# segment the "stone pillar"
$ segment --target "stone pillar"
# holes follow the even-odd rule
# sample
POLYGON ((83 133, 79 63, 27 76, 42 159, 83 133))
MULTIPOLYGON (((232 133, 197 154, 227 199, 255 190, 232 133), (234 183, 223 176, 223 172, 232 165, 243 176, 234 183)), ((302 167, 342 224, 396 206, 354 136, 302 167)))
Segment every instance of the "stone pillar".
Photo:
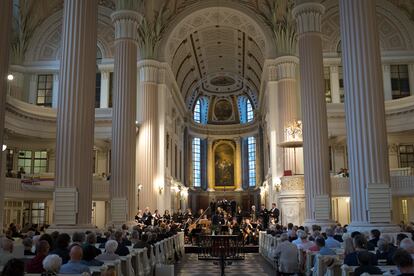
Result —
POLYGON ((384 99, 387 100, 392 100, 392 89, 391 78, 390 65, 388 64, 384 64, 382 67, 383 80, 384 92, 384 99))
POLYGON ((207 148, 208 154, 208 165, 208 175, 207 179, 208 183, 208 187, 207 191, 214 191, 215 183, 215 175, 214 170, 215 172, 214 165, 214 160, 213 145, 213 141, 210 139, 208 139, 207 144, 208 150, 207 148))
POLYGON ((335 66, 330 66, 330 77, 331 93, 332 103, 340 103, 340 94, 339 89, 340 91, 339 80, 339 69, 337 65, 333 65, 335 66))
POLYGON ((52 99, 52 108, 57 108, 58 103, 59 85, 59 73, 55 73, 54 75, 53 73, 53 82, 52 99))
POLYGON ((384 98, 382 77, 378 26, 376 22, 376 0, 340 0, 340 15, 342 46, 342 59, 344 63, 344 77, 346 92, 345 106, 350 177, 351 217, 350 230, 365 230, 378 227, 386 231, 391 229, 391 199, 388 152, 384 98))
MULTIPOLYGON (((0 2, 0 32, 1 36, 0 43, 0 49, 2 49, 2 52, 0 56, 0 146, 2 146, 4 142, 4 133, 5 113, 5 109, 7 90, 7 78, 9 66, 9 61, 10 39, 12 19, 12 0, 4 0, 0 2)), ((5 177, 1 177, 0 180, 0 226, 3 226, 4 195, 4 191, 5 183, 4 184, 5 177)), ((2 168, 0 168, 0 172, 4 173, 5 169, 5 163, 4 161, 5 157, 2 151, 0 151, 0 164, 2 168)))
POLYGON ((138 142, 137 171, 139 182, 143 186, 140 192, 140 197, 139 208, 143 209, 148 206, 152 212, 157 208, 157 201, 160 190, 159 187, 163 185, 164 179, 157 176, 158 170, 158 164, 159 152, 158 148, 159 140, 158 85, 158 67, 149 61, 142 61, 139 67, 139 90, 141 102, 141 109, 137 109, 140 113, 141 123, 139 130, 138 142))
MULTIPOLYGON (((285 130, 290 124, 299 119, 298 104, 298 99, 296 85, 296 70, 299 60, 296 56, 283 56, 276 59, 275 61, 277 73, 276 72, 277 82, 277 90, 278 98, 277 102, 278 118, 278 130, 277 128, 278 143, 294 140, 294 138, 287 135, 285 130)), ((283 156, 281 161, 285 164, 281 165, 287 170, 290 170, 295 173, 296 165, 295 150, 291 148, 284 149, 280 148, 279 150, 283 156)))
POLYGON ((414 95, 414 63, 410 63, 412 64, 408 64, 409 83, 410 91, 410 95, 414 95))
POLYGON ((112 128, 112 166, 110 191, 111 201, 111 219, 113 224, 121 225, 127 221, 133 221, 136 211, 136 199, 135 168, 136 154, 135 156, 136 142, 136 119, 137 77, 137 59, 138 29, 139 14, 131 10, 117 10, 111 15, 115 28, 114 82, 112 128))
POLYGON ((240 137, 236 137, 238 138, 235 138, 236 148, 236 154, 235 171, 236 175, 235 180, 235 191, 242 191, 242 161, 241 148, 241 144, 240 137))
POLYGON ((106 71, 102 71, 101 73, 101 77, 100 100, 100 108, 108 108, 109 104, 109 100, 110 82, 110 72, 106 71))
POLYGON ((325 10, 324 6, 318 3, 310 2, 306 2, 295 7, 292 12, 297 21, 300 65, 301 85, 301 106, 303 122, 303 134, 304 166, 306 205, 305 224, 309 225, 313 224, 326 225, 331 223, 331 187, 329 171, 329 152, 326 103, 324 92, 324 82, 322 48, 321 27, 321 17, 325 10))
POLYGON ((94 112, 96 68, 97 22, 97 1, 72 0, 64 2, 62 41, 62 53, 60 63, 60 74, 57 119, 56 157, 56 180, 54 196, 54 223, 56 228, 87 228, 91 226, 92 201, 92 158, 94 138, 94 112))

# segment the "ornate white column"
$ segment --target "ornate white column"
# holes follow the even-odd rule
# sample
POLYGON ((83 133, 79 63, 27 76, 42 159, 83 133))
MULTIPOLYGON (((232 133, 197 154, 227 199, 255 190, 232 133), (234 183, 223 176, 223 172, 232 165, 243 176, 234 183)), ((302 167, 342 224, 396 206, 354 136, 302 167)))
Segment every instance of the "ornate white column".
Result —
POLYGON ((207 176, 208 187, 207 191, 214 191, 215 183, 215 175, 214 170, 215 172, 214 163, 213 143, 213 140, 212 140, 208 138, 207 143, 207 147, 208 147, 207 151, 208 151, 207 155, 208 163, 207 165, 208 177, 207 176))
POLYGON ((58 99, 56 153, 56 180, 54 196, 54 227, 59 228, 87 228, 91 226, 92 200, 92 158, 94 138, 94 111, 96 67, 97 23, 97 1, 72 0, 64 2, 62 42, 62 53, 60 63, 59 95, 58 99))
POLYGON ((120 225, 128 221, 132 221, 136 212, 136 186, 135 182, 136 140, 136 120, 137 78, 137 59, 138 33, 137 31, 139 19, 139 14, 131 10, 117 10, 111 15, 115 28, 114 82, 112 116, 112 166, 110 191, 111 201, 111 219, 113 224, 120 225))
POLYGON ((339 69, 337 65, 332 65, 334 66, 330 66, 330 79, 331 91, 331 95, 332 103, 340 103, 340 94, 339 89, 340 91, 339 80, 339 69))
MULTIPOLYGON (((0 32, 1 36, 0 43, 0 49, 2 49, 2 52, 0 56, 0 146, 2 146, 4 142, 4 133, 5 113, 5 109, 7 90, 7 78, 9 66, 9 61, 10 39, 12 19, 12 0, 4 0, 0 2, 0 32)), ((4 187, 5 183, 2 181, 6 179, 1 176, 0 191, 0 210, 4 210, 4 187)), ((4 173, 5 169, 3 166, 5 165, 4 159, 4 155, 0 150, 0 163, 3 168, 0 168, 0 172, 4 173)), ((0 211, 0 225, 3 225, 3 211, 0 211)))
POLYGON ((157 208, 157 200, 160 192, 160 188, 164 183, 163 177, 158 177, 159 139, 159 124, 158 101, 158 66, 149 60, 140 61, 139 68, 139 90, 141 102, 139 111, 141 119, 138 138, 137 171, 138 177, 138 181, 142 186, 140 193, 139 209, 143 209, 148 206, 152 212, 157 208))
POLYGON ((391 227, 391 197, 389 173, 389 167, 385 112, 379 41, 379 35, 376 20, 376 0, 340 0, 340 16, 344 71, 344 77, 346 93, 345 105, 350 178, 351 212, 350 230, 366 230, 379 227, 386 231, 399 230, 391 227))
MULTIPOLYGON (((293 137, 289 137, 285 131, 286 127, 290 124, 299 119, 298 104, 298 98, 296 86, 296 71, 299 61, 298 57, 292 56, 282 56, 275 60, 276 67, 277 89, 278 98, 277 102, 278 118, 278 128, 277 133, 278 139, 278 143, 280 143, 293 140, 293 137)), ((291 147, 286 149, 278 149, 283 157, 280 165, 286 169, 295 173, 296 163, 295 152, 291 147)))
POLYGON ((235 172, 236 175, 235 180, 235 191, 242 191, 242 163, 241 144, 241 139, 242 138, 238 137, 236 139, 235 137, 236 149, 236 153, 235 172))
POLYGON ((383 78, 384 94, 384 99, 387 100, 392 100, 392 88, 390 66, 389 64, 384 64, 382 67, 383 78))
POLYGON ((109 104, 109 94, 110 76, 110 72, 108 71, 102 71, 101 74, 101 78, 100 97, 100 108, 108 108, 109 104))
POLYGON ((306 2, 295 7, 292 12, 297 21, 300 65, 301 85, 301 106, 303 122, 303 136, 305 191, 306 198, 305 219, 305 224, 314 224, 325 225, 331 223, 331 191, 329 169, 329 163, 327 118, 327 114, 324 90, 324 83, 321 30, 321 17, 325 10, 324 6, 318 3, 310 2, 306 2))
POLYGON ((53 81, 52 98, 52 108, 57 108, 58 103, 59 91, 59 73, 54 73, 53 76, 53 81))

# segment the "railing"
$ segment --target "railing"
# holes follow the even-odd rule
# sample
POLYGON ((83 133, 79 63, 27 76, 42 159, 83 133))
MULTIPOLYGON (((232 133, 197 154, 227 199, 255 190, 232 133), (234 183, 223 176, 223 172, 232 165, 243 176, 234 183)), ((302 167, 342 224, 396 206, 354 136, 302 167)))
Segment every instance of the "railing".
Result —
POLYGON ((259 252, 265 260, 269 262, 273 267, 274 268, 276 268, 275 253, 274 253, 277 246, 278 241, 277 237, 266 233, 266 231, 260 231, 259 234, 259 252))
POLYGON ((396 168, 390 169, 390 175, 393 176, 410 176, 414 175, 413 172, 413 168, 409 167, 405 167, 407 168, 396 168))

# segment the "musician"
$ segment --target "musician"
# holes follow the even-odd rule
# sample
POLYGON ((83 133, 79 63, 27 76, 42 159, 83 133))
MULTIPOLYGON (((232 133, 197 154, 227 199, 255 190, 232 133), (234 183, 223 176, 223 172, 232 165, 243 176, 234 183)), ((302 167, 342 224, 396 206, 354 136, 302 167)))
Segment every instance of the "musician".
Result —
POLYGON ((153 225, 158 225, 160 220, 161 220, 162 217, 161 216, 159 213, 158 209, 157 208, 154 212, 153 217, 153 225))
POLYGON ((152 221, 153 217, 150 211, 149 212, 149 207, 147 207, 144 209, 144 213, 142 217, 143 221, 144 224, 148 226, 152 224, 152 221))
POLYGON ((165 210, 163 217, 164 220, 168 222, 171 220, 171 216, 169 212, 169 210, 165 210))
POLYGON ((269 220, 269 213, 265 206, 265 204, 261 204, 261 208, 259 212, 258 218, 261 219, 263 229, 267 229, 269 220))
POLYGON ((186 221, 190 219, 193 220, 194 217, 190 208, 188 208, 184 214, 184 220, 186 220, 186 221))
POLYGON ((245 218, 242 227, 243 235, 245 242, 245 244, 249 244, 253 243, 253 236, 254 228, 251 223, 251 220, 247 218, 245 218))
POLYGON ((256 207, 257 206, 253 205, 251 207, 250 217, 252 222, 256 222, 258 217, 258 213, 256 209, 256 207))
POLYGON ((202 208, 198 210, 196 217, 196 219, 201 219, 202 217, 200 216, 202 216, 204 212, 204 208, 203 210, 202 208))
POLYGON ((237 206, 237 210, 235 216, 237 220, 237 222, 240 226, 242 224, 243 214, 243 212, 240 206, 237 206))
POLYGON ((143 217, 142 210, 138 210, 137 214, 135 216, 135 220, 138 224, 142 224, 143 222, 143 217))
POLYGON ((241 235, 242 231, 241 233, 240 224, 239 225, 238 220, 235 216, 232 220, 230 227, 230 228, 232 231, 232 235, 241 235))
POLYGON ((277 224, 279 221, 279 216, 280 212, 278 208, 276 208, 276 203, 272 203, 272 207, 269 211, 271 218, 272 216, 277 224))

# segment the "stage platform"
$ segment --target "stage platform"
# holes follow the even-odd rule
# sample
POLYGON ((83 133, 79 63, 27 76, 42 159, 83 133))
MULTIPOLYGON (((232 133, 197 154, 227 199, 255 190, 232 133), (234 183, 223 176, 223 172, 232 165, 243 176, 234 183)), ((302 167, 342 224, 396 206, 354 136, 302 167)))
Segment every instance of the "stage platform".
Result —
MULTIPOLYGON (((259 251, 259 246, 257 245, 245 245, 243 248, 243 253, 258 253, 259 251)), ((199 247, 194 245, 188 244, 186 244, 185 247, 185 253, 187 254, 198 253, 199 247)))

